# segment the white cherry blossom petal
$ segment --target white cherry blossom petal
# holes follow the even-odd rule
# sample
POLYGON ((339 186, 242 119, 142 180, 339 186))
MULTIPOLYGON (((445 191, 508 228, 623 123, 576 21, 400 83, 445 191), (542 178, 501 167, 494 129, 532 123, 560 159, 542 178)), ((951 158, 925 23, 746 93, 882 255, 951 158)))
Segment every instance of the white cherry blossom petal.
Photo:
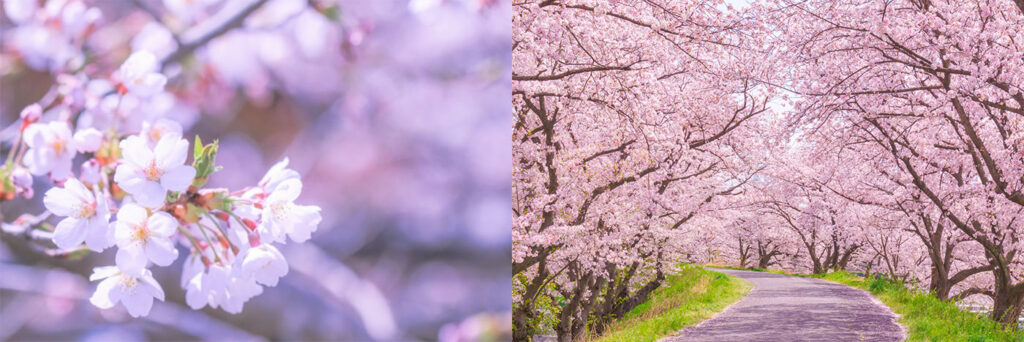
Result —
POLYGON ((100 252, 113 245, 111 230, 106 219, 100 216, 96 216, 89 219, 88 225, 89 227, 85 240, 86 245, 93 251, 100 252))
POLYGON ((155 212, 147 221, 147 226, 153 235, 161 237, 168 237, 174 234, 179 225, 177 220, 172 217, 171 215, 164 212, 155 212))
POLYGON ((87 233, 86 228, 87 220, 78 219, 72 217, 68 217, 58 223, 54 231, 53 240, 58 247, 62 249, 68 249, 76 247, 82 244, 87 233))
POLYGON ((96 290, 90 298, 90 303, 102 309, 111 309, 120 299, 120 292, 116 288, 121 277, 108 277, 99 283, 96 290))
POLYGON ((135 290, 134 292, 122 292, 121 302, 132 317, 140 317, 148 315, 151 309, 153 302, 153 298, 149 293, 145 293, 142 291, 135 290))
POLYGON ((172 166, 178 166, 184 164, 187 158, 188 148, 189 145, 187 141, 176 136, 171 135, 160 138, 154 150, 154 155, 157 161, 157 166, 165 169, 172 166))
POLYGON ((188 189, 196 175, 196 171, 192 166, 181 165, 170 168, 161 178, 161 185, 166 189, 173 191, 184 191, 188 189))
POLYGON ((178 256, 178 252, 173 243, 168 239, 152 239, 144 245, 145 253, 152 262, 159 266, 169 266, 178 256))
POLYGON ((145 253, 143 246, 139 245, 132 245, 130 246, 119 247, 115 257, 115 261, 118 268, 124 273, 132 275, 140 275, 145 269, 148 259, 145 253))
POLYGON ((58 216, 71 216, 78 213, 78 209, 76 206, 78 199, 69 191, 64 188, 54 187, 46 192, 43 199, 44 205, 49 211, 58 216))

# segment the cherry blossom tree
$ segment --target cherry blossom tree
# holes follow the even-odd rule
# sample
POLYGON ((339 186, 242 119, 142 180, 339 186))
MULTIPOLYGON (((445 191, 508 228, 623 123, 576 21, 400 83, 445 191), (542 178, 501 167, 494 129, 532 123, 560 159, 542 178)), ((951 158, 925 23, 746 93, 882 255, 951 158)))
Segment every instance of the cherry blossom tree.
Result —
POLYGON ((738 195, 741 186, 751 179, 757 165, 739 153, 747 148, 745 140, 737 137, 751 119, 766 111, 770 90, 754 79, 767 79, 767 64, 750 63, 763 55, 759 40, 749 34, 758 30, 755 24, 744 31, 745 20, 712 2, 626 2, 528 1, 515 4, 513 54, 513 103, 515 107, 513 211, 514 339, 528 340, 543 318, 538 299, 566 301, 550 315, 559 340, 572 340, 587 332, 600 334, 605 324, 643 302, 683 258, 684 243, 701 231, 689 227, 719 204, 715 199, 738 195))
POLYGON ((785 59, 792 64, 795 77, 787 84, 779 84, 801 96, 789 122, 807 134, 839 134, 849 142, 860 144, 867 155, 879 158, 878 173, 898 185, 885 201, 909 211, 920 238, 930 240, 935 289, 944 298, 949 286, 983 270, 992 273, 990 286, 968 289, 961 295, 984 294, 993 298, 992 317, 1006 323, 1015 322, 1024 304, 1024 263, 1020 258, 1024 157, 1021 141, 1024 99, 1021 95, 1022 46, 1019 27, 1024 18, 1024 6, 1015 1, 894 1, 890 2, 816 1, 798 2, 776 1, 764 12, 766 20, 780 29, 779 43, 789 47, 785 59), (957 266, 963 273, 951 272, 948 259, 933 252, 953 253, 965 238, 979 247, 962 249, 969 266, 957 266), (984 260, 983 265, 973 264, 979 258, 984 260))
POLYGON ((530 1, 516 4, 513 75, 515 183, 513 260, 516 340, 526 340, 536 329, 538 298, 566 300, 551 312, 559 339, 570 339, 587 331, 600 334, 605 317, 618 315, 659 286, 674 261, 732 261, 744 266, 795 265, 815 273, 851 268, 878 273, 931 291, 940 299, 963 300, 982 295, 992 298, 992 318, 1014 323, 1024 307, 1024 266, 1021 218, 1024 210, 1024 100, 1021 96, 1024 5, 1017 1, 774 1, 757 2, 738 12, 714 1, 694 3, 530 1), (755 116, 768 110, 771 97, 779 115, 755 116))

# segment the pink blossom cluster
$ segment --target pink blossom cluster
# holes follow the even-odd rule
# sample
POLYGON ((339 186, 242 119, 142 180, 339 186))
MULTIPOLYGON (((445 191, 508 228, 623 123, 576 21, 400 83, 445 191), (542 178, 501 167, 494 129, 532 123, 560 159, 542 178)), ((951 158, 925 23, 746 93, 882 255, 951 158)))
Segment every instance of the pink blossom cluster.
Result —
MULTIPOLYGON (((101 13, 78 0, 26 1, 4 1, 5 12, 18 26, 12 44, 29 67, 51 70, 56 76, 56 86, 40 101, 21 110, 17 131, 0 171, 0 201, 34 198, 34 176, 46 176, 53 184, 42 196, 46 213, 21 216, 4 230, 18 228, 23 232, 39 232, 57 246, 55 254, 69 254, 117 248, 113 265, 95 268, 90 280, 100 281, 89 302, 105 310, 120 303, 133 318, 148 315, 154 299, 165 300, 163 287, 153 277, 152 268, 167 266, 184 258, 181 287, 185 288, 187 303, 193 310, 208 306, 238 314, 246 301, 261 293, 263 286, 274 286, 290 269, 278 246, 289 241, 300 243, 309 240, 321 220, 320 207, 295 204, 303 189, 299 173, 289 168, 287 158, 272 167, 257 184, 236 191, 204 187, 211 175, 221 169, 215 163, 219 143, 203 144, 198 136, 191 145, 184 137, 183 123, 173 119, 194 116, 195 109, 167 90, 168 76, 162 73, 164 57, 145 49, 135 50, 117 69, 104 75, 94 66, 83 67, 91 52, 84 44, 101 13)), ((186 6, 209 5, 202 2, 167 0, 165 5, 184 20, 193 11, 186 6)))

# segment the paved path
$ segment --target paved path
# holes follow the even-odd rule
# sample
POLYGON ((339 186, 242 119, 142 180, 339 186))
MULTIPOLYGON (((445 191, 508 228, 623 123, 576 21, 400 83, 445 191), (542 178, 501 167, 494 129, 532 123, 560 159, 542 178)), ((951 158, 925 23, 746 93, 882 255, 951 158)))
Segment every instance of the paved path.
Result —
POLYGON ((718 272, 726 273, 745 279, 755 286, 748 295, 711 319, 696 326, 684 329, 673 336, 662 340, 671 342, 694 341, 863 341, 899 341, 903 339, 903 330, 896 322, 896 316, 886 307, 876 301, 865 291, 818 279, 793 277, 770 273, 717 269, 711 269, 718 272))

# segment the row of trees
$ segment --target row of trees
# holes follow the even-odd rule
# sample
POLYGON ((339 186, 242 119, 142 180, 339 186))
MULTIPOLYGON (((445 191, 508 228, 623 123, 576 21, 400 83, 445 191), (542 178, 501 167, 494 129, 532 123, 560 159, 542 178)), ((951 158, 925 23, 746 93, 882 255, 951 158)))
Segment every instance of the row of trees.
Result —
POLYGON ((679 261, 700 262, 723 259, 745 266, 795 268, 817 273, 849 268, 882 273, 928 289, 941 299, 990 298, 994 320, 1015 322, 1024 304, 1024 94, 1024 2, 1007 0, 971 1, 765 1, 737 10, 715 1, 626 1, 596 2, 547 0, 517 3, 514 18, 513 102, 517 121, 514 132, 514 327, 516 340, 525 340, 550 325, 562 341, 601 332, 605 324, 645 300, 679 261))
MULTIPOLYGON (((815 273, 852 267, 886 273, 889 277, 913 283, 942 299, 957 300, 971 298, 992 304, 992 319, 1015 324, 1024 305, 1024 146, 1024 57, 1024 36, 1019 28, 1024 24, 1024 3, 1017 1, 926 1, 838 2, 832 1, 778 1, 761 8, 760 19, 777 30, 777 42, 789 49, 777 56, 794 76, 780 86, 797 95, 792 108, 778 126, 778 143, 764 181, 755 186, 760 194, 751 203, 772 216, 762 230, 781 229, 785 234, 770 238, 750 237, 754 243, 767 241, 788 246, 782 254, 803 263, 815 273)), ((750 241, 727 248, 742 262, 750 241)))
POLYGON ((768 78, 763 63, 752 62, 765 56, 756 33, 761 29, 709 3, 698 1, 594 2, 572 1, 528 1, 516 3, 513 70, 515 115, 514 144, 515 179, 513 189, 515 222, 513 255, 515 340, 525 340, 550 323, 560 340, 571 340, 587 332, 601 334, 606 324, 644 301, 665 279, 685 253, 684 244, 699 213, 721 204, 716 199, 735 196, 756 170, 756 164, 744 159, 751 140, 739 138, 754 119, 766 111, 771 90, 754 80, 768 78))

